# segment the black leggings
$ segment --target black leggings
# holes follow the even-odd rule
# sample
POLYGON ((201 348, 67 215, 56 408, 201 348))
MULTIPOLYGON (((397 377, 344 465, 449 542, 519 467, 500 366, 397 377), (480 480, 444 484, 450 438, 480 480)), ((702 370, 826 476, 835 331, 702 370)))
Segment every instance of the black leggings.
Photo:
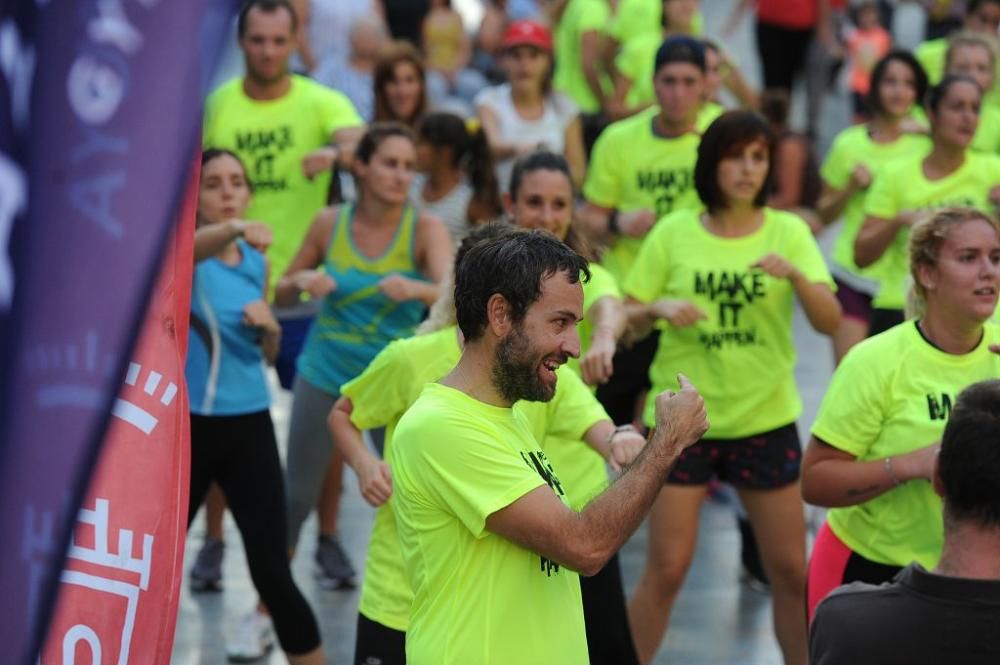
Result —
POLYGON ((406 633, 388 627, 367 617, 359 611, 357 624, 354 665, 406 665, 405 642, 406 633))
POLYGON ((318 626, 312 611, 293 580, 285 543, 286 526, 283 478, 270 412, 266 411, 236 416, 191 416, 191 485, 188 522, 189 526, 204 500, 211 482, 215 481, 221 488, 242 536, 251 577, 258 592, 270 611, 282 650, 293 655, 308 653, 320 645, 318 626))
POLYGON ((791 29, 758 21, 756 25, 757 47, 761 62, 765 89, 786 89, 790 94, 796 78, 804 69, 808 51, 813 35, 813 29, 791 29))
POLYGON ((596 575, 589 577, 580 576, 580 581, 590 665, 638 665, 639 661, 635 651, 628 620, 619 560, 617 552, 596 575))

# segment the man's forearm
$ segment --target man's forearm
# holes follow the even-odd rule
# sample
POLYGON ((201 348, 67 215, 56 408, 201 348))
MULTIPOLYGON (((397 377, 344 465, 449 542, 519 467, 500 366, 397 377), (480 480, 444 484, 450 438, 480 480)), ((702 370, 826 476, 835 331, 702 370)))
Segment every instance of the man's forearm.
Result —
POLYGON ((608 489, 590 502, 579 515, 579 538, 590 545, 590 565, 580 572, 587 574, 596 574, 621 547, 640 525, 659 493, 667 473, 684 448, 681 444, 667 439, 671 434, 662 431, 653 435, 653 440, 649 442, 637 458, 608 489))

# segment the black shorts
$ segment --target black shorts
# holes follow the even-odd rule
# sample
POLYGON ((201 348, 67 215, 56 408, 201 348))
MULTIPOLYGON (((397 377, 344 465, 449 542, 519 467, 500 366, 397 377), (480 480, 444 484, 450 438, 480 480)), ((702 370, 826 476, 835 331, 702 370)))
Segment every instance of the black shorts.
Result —
POLYGON ((666 484, 693 486, 707 484, 715 477, 738 488, 766 490, 780 488, 798 480, 801 460, 801 446, 795 422, 770 431, 741 439, 702 439, 682 453, 666 478, 666 484))
POLYGON ((405 632, 395 630, 368 618, 359 612, 357 626, 354 665, 405 665, 406 660, 405 649, 405 632))

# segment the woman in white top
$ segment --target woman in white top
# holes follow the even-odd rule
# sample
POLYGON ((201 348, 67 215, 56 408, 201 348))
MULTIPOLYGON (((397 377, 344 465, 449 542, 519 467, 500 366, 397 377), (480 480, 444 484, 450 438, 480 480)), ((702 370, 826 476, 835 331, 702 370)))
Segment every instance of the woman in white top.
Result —
POLYGON ((533 21, 515 21, 506 29, 501 46, 502 52, 501 63, 508 77, 508 83, 483 90, 475 99, 476 109, 496 164, 498 182, 504 191, 508 186, 512 167, 516 158, 541 147, 564 156, 569 163, 575 187, 582 186, 585 170, 585 156, 578 108, 568 97, 551 89, 553 65, 551 35, 547 28, 533 21))
POLYGON ((463 238, 471 227, 494 218, 501 212, 501 202, 489 148, 482 130, 474 118, 467 121, 451 113, 435 112, 424 116, 417 128, 417 174, 411 187, 411 197, 423 210, 441 218, 456 244, 463 238))

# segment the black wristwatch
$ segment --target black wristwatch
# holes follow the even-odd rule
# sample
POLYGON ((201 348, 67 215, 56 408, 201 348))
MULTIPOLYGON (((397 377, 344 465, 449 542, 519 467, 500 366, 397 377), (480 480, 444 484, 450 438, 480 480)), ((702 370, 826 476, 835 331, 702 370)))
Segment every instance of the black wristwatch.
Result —
POLYGON ((617 209, 613 209, 609 214, 607 219, 608 231, 613 234, 620 235, 621 231, 619 225, 619 212, 617 209))

